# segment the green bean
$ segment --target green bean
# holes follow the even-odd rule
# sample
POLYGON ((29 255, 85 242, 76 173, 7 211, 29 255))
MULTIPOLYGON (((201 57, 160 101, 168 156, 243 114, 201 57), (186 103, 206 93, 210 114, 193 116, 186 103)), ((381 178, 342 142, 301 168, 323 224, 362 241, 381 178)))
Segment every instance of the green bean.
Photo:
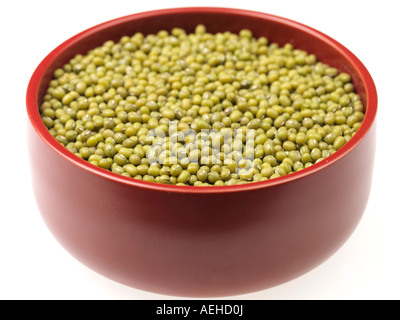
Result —
POLYGON ((256 38, 251 30, 243 29, 236 34, 229 32, 210 34, 204 25, 197 25, 193 34, 179 28, 147 35, 138 33, 121 37, 119 42, 108 41, 84 55, 78 55, 63 66, 55 70, 39 109, 44 125, 55 139, 78 157, 98 167, 130 178, 157 183, 197 186, 212 186, 234 185, 271 179, 304 169, 328 157, 347 143, 362 125, 364 118, 364 106, 351 81, 351 75, 318 61, 316 56, 287 44, 281 47, 263 37, 256 38))

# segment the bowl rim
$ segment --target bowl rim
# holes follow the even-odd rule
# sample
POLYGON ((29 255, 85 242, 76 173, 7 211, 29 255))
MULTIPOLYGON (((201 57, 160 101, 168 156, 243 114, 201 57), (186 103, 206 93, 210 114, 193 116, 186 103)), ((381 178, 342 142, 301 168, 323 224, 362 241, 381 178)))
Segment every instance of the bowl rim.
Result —
POLYGON ((33 128, 42 140, 54 151, 66 160, 84 170, 106 179, 134 187, 172 193, 195 193, 206 194, 240 192, 272 187, 300 179, 316 173, 333 164, 351 152, 364 138, 372 126, 376 116, 378 99, 375 85, 373 79, 364 65, 353 53, 337 41, 325 34, 311 27, 293 20, 267 13, 243 9, 220 7, 179 7, 175 8, 160 9, 136 13, 124 16, 98 24, 71 37, 59 45, 44 58, 37 67, 32 75, 27 88, 26 97, 26 105, 28 117, 33 128), (349 141, 336 152, 325 159, 302 170, 269 180, 238 185, 226 186, 180 186, 144 181, 123 176, 98 167, 76 156, 59 143, 50 133, 41 120, 37 100, 39 85, 47 69, 63 50, 86 37, 115 25, 134 20, 145 18, 154 18, 161 15, 193 13, 194 12, 201 14, 210 13, 215 13, 233 15, 239 15, 265 19, 297 29, 321 40, 338 52, 360 74, 366 95, 365 117, 359 129, 349 141))

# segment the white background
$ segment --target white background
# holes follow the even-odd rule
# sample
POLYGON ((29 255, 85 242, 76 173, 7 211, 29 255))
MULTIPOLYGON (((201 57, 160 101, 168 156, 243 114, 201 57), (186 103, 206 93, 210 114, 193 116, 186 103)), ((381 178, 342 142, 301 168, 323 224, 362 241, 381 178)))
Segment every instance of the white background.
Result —
POLYGON ((375 1, 261 1, 234 1, 172 1, 102 1, 1 1, 0 8, 0 166, 0 299, 177 299, 172 297, 145 292, 124 286, 107 279, 88 269, 73 258, 59 245, 46 228, 34 201, 30 180, 26 140, 26 128, 25 93, 29 79, 35 68, 48 53, 66 39, 83 30, 99 23, 132 13, 169 7, 194 6, 212 6, 231 7, 261 11, 285 17, 303 23, 319 30, 340 42, 357 55, 370 72, 377 86, 379 100, 378 117, 378 143, 375 169, 370 199, 361 223, 348 241, 334 256, 314 270, 299 278, 275 288, 246 295, 226 298, 253 299, 400 299, 400 266, 399 167, 400 85, 400 44, 398 37, 400 22, 395 0, 375 1))

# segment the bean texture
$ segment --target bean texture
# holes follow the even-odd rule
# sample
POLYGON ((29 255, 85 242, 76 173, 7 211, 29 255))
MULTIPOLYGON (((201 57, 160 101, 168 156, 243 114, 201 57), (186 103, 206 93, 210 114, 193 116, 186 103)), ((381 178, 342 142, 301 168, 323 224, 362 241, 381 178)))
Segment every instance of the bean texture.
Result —
POLYGON ((237 34, 231 32, 209 33, 204 25, 198 25, 192 34, 178 27, 147 35, 139 33, 122 37, 119 42, 107 41, 101 46, 76 56, 55 72, 40 107, 43 123, 56 140, 77 156, 105 170, 131 178, 156 183, 195 186, 222 186, 256 182, 276 178, 302 170, 330 156, 346 144, 361 126, 364 116, 364 108, 352 82, 351 76, 318 60, 316 56, 287 44, 281 47, 264 37, 254 37, 251 30, 243 29, 237 34))

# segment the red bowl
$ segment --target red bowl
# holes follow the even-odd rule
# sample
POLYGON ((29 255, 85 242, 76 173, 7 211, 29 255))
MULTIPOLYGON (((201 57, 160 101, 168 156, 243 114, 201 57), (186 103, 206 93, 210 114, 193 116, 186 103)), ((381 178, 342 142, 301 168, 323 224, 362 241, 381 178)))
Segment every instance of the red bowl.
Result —
POLYGON ((276 286, 306 273, 330 257, 351 235, 361 218, 369 197, 375 150, 375 118, 377 110, 377 95, 373 79, 358 58, 336 41, 318 31, 297 22, 263 13, 235 9, 202 7, 159 10, 131 15, 107 22, 86 30, 61 44, 42 61, 35 71, 28 86, 26 100, 29 119, 29 148, 33 188, 37 203, 44 220, 56 239, 77 259, 100 274, 132 287, 159 293, 180 296, 225 296, 251 292, 276 286), (54 71, 78 53, 84 53, 110 39, 118 41, 121 36, 139 31, 146 34, 179 26, 191 32, 201 22, 211 32, 227 31, 236 32, 243 28, 252 29, 254 36, 264 36, 281 45, 290 42, 295 47, 316 54, 319 60, 351 75, 356 89, 366 107, 366 115, 361 127, 350 141, 332 156, 302 171, 267 181, 243 185, 211 187, 174 186, 139 181, 108 172, 80 159, 68 151, 53 138, 41 121, 38 107, 54 71))

